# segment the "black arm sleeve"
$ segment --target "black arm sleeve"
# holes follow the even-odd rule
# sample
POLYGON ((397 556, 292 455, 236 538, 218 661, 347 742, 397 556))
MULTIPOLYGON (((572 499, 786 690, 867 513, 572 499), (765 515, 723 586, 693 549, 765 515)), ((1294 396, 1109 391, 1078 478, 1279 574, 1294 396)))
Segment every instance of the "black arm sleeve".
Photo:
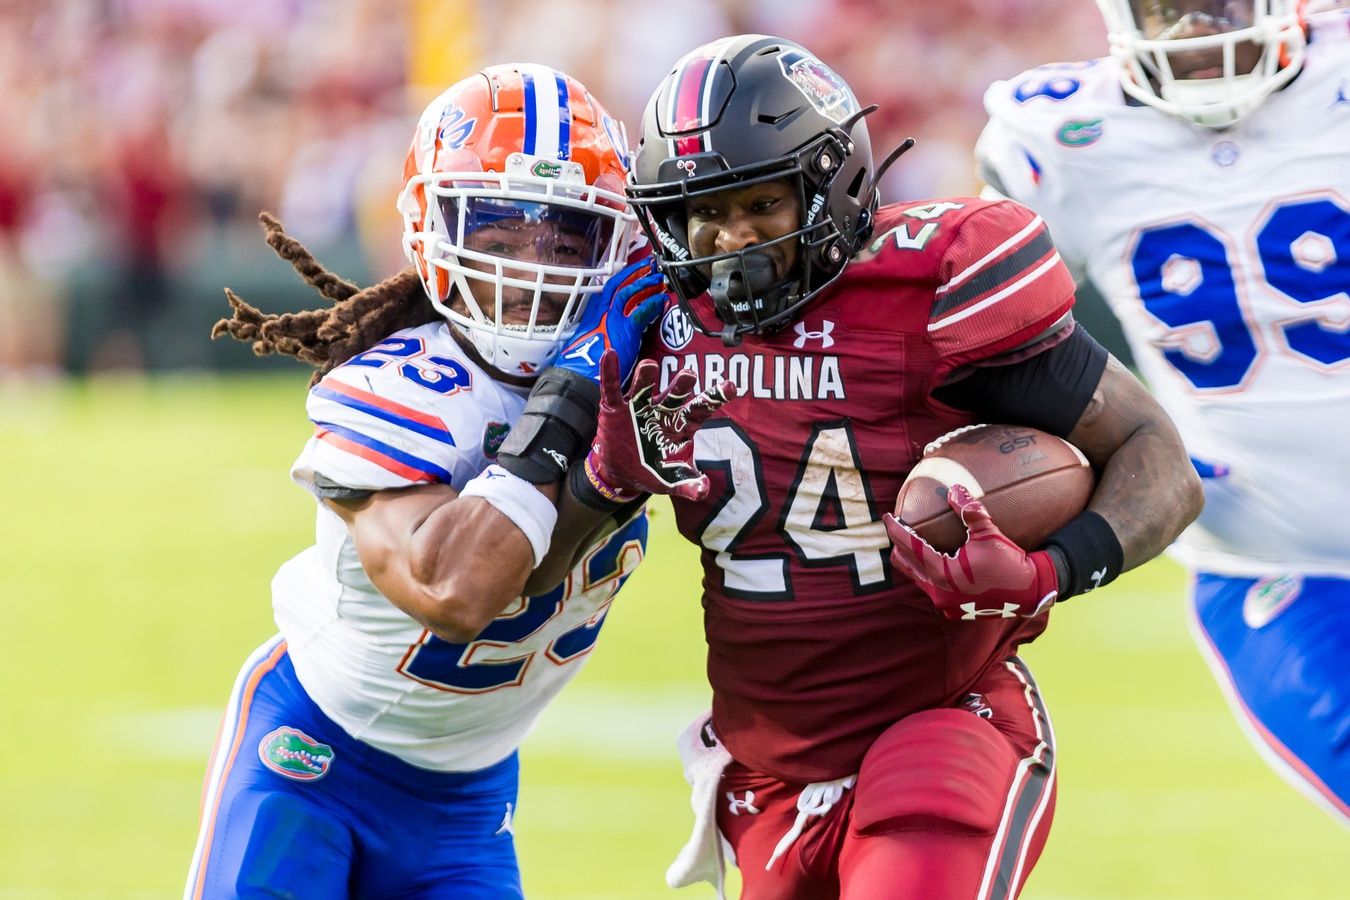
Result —
POLYGON ((932 395, 942 403, 972 412, 984 421, 1027 425, 1066 438, 1085 411, 1106 366, 1108 352, 1084 329, 1076 325, 1069 336, 1047 350, 1015 363, 973 369, 966 377, 937 389, 932 395))
POLYGON ((516 476, 535 484, 555 483, 563 479, 570 465, 586 453, 595 433, 601 388, 597 382, 570 370, 554 366, 544 371, 535 382, 522 413, 503 442, 498 453, 498 464, 516 476))

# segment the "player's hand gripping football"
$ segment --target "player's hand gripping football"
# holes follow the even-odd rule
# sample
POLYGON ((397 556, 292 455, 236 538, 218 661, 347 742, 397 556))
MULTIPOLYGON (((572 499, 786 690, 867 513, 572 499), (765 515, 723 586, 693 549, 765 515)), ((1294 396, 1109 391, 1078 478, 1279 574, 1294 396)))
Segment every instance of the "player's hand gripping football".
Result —
POLYGON ((636 361, 644 330, 660 313, 669 298, 664 289, 664 280, 656 266, 655 256, 648 255, 614 274, 605 284, 601 293, 590 301, 572 339, 559 355, 556 365, 572 371, 598 382, 600 358, 608 350, 613 349, 618 355, 620 373, 625 379, 636 361))
POLYGON ((710 489, 707 476, 697 470, 693 460, 693 437, 699 426, 724 404, 738 395, 735 385, 725 381, 695 394, 696 374, 686 369, 676 374, 665 392, 656 391, 660 368, 654 361, 644 360, 637 365, 627 392, 622 389, 619 355, 608 349, 602 358, 600 368, 601 400, 596 438, 585 461, 585 472, 594 487, 611 500, 626 500, 644 493, 671 494, 690 500, 702 499, 710 489))
POLYGON ((883 519, 892 544, 891 562, 919 585, 948 619, 973 620, 985 617, 1030 617, 1046 612, 1058 596, 1058 579, 1053 562, 1046 551, 1025 552, 1002 533, 993 522, 983 504, 972 497, 964 485, 952 485, 946 500, 968 529, 968 540, 952 555, 943 555, 888 512, 883 519))

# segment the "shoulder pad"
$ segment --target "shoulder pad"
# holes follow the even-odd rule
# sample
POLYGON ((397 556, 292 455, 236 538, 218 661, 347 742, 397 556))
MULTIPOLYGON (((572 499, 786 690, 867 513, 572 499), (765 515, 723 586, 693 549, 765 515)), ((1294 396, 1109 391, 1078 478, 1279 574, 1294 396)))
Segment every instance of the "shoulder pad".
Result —
POLYGON ((914 278, 924 274, 935 275, 937 264, 965 218, 975 211, 990 205, 989 201, 966 197, 917 201, 887 205, 878 211, 872 238, 858 255, 858 261, 896 267, 896 274, 914 278))
POLYGON ((433 482, 456 483, 455 472, 467 450, 473 451, 485 426, 484 415, 471 392, 486 375, 440 338, 445 332, 433 325, 399 332, 333 370, 308 392, 306 409, 316 431, 293 468, 293 477, 314 492, 320 483, 356 490, 376 490, 433 482))
POLYGON ((978 350, 981 356, 1004 352, 1043 332, 1068 312, 1074 300, 1074 281, 1058 254, 1043 220, 1026 207, 1012 201, 982 202, 964 218, 948 242, 937 268, 938 280, 927 328, 929 336, 946 354, 959 355, 978 350))
POLYGON ((1024 179, 1020 169, 1030 169, 1029 178, 1039 180, 1041 164, 1060 151, 1081 149, 1095 143, 1103 135, 1103 118, 1124 105, 1118 65, 1109 58, 1085 62, 1038 67, 1009 80, 996 82, 986 91, 984 103, 990 120, 976 147, 981 170, 993 169, 1016 184, 1024 179))
POLYGON ((1119 70, 1116 63, 1108 57, 1080 62, 1048 64, 1027 70, 1010 79, 994 82, 985 93, 985 109, 991 117, 1005 117, 1023 121, 1041 118, 1056 120, 1106 100, 1120 99, 1119 70))

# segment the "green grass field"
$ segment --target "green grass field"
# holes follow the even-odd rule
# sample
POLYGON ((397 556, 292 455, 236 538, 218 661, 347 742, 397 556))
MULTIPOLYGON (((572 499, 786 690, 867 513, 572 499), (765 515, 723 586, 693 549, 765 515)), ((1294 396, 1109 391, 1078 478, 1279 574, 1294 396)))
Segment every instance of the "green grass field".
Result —
MULTIPOLYGON (((140 381, 0 389, 0 465, 6 492, 0 542, 0 898, 170 897, 180 892, 195 837, 201 779, 218 718, 240 663, 272 630, 267 583, 278 564, 311 541, 313 502, 285 474, 308 430, 302 409, 304 375, 281 379, 140 381)), ((1183 575, 1169 562, 1157 562, 1057 611, 1050 631, 1026 652, 1050 705, 1060 745, 1060 800, 1049 847, 1023 896, 1032 900, 1135 898, 1344 899, 1350 834, 1265 768, 1238 730, 1186 631, 1183 575)), ((695 554, 677 538, 669 511, 657 509, 649 558, 616 604, 591 664, 546 714, 526 744, 517 832, 528 894, 542 900, 712 896, 705 888, 671 893, 662 882, 665 866, 686 837, 690 813, 672 739, 705 704, 695 554)))

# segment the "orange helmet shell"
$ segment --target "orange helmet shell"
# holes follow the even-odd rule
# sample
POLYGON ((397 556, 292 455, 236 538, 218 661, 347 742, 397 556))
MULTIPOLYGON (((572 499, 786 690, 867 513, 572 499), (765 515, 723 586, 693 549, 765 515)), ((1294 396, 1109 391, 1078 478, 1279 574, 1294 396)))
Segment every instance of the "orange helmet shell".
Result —
POLYGON ((404 164, 404 182, 418 174, 472 171, 505 172, 507 158, 514 153, 554 156, 581 164, 587 184, 621 195, 630 163, 624 130, 576 79, 557 71, 551 84, 531 72, 545 67, 506 64, 490 66, 450 87, 428 105, 417 128, 404 164), (538 112, 554 94, 560 100, 552 117, 538 112))

